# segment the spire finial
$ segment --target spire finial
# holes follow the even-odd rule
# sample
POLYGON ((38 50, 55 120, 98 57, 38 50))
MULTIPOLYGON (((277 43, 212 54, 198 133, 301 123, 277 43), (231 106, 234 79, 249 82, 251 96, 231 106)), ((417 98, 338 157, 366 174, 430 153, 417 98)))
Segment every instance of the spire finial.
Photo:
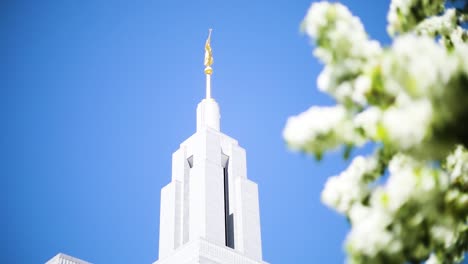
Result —
POLYGON ((204 65, 206 66, 205 71, 206 74, 212 74, 212 72, 211 65, 213 64, 213 60, 211 47, 210 43, 212 30, 213 29, 209 29, 209 34, 205 44, 205 54, 204 65))
POLYGON ((214 61, 213 59, 211 47, 210 42, 212 29, 209 29, 209 34, 205 44, 205 56, 204 61, 205 69, 204 71, 206 75, 206 98, 209 99, 211 98, 211 74, 213 73, 213 69, 211 67, 214 61))

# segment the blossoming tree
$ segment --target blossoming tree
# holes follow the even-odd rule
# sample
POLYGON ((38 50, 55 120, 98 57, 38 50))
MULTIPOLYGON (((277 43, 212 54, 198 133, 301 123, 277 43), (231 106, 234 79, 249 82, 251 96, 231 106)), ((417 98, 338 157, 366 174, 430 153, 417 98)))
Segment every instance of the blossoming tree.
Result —
POLYGON ((312 4, 303 22, 303 29, 316 43, 314 55, 325 65, 317 80, 318 89, 336 98, 337 106, 314 106, 300 114, 289 118, 284 131, 284 137, 290 148, 312 154, 319 157, 326 151, 341 148, 347 153, 353 148, 372 142, 376 149, 367 156, 356 156, 346 170, 328 180, 322 193, 322 202, 347 217, 352 226, 345 243, 350 263, 455 263, 461 262, 468 247, 468 36, 465 23, 468 19, 468 1, 392 0, 388 14, 388 31, 394 40, 391 46, 383 47, 376 41, 369 38, 361 22, 344 6, 338 3, 321 2, 312 4))

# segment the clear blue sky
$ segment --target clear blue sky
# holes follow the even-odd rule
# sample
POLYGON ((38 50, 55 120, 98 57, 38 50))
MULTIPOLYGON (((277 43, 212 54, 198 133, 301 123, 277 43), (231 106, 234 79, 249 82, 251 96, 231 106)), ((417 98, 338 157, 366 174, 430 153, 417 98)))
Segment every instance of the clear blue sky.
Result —
MULTIPOLYGON (((96 263, 150 263, 156 260, 158 253, 160 189, 170 181, 172 152, 176 150, 181 142, 195 132, 195 106, 204 97, 203 50, 208 28, 214 28, 212 43, 214 56, 213 95, 221 106, 223 132, 237 139, 247 151, 248 177, 259 184, 264 260, 273 263, 344 263, 342 244, 348 229, 346 220, 320 203, 320 192, 327 177, 341 171, 346 165, 339 152, 326 155, 320 164, 305 155, 288 151, 282 138, 282 130, 288 116, 299 113, 312 105, 331 105, 334 101, 316 90, 316 78, 322 67, 312 55, 310 41, 299 32, 299 25, 311 2, 299 0, 257 1, 246 0, 230 1, 107 1, 101 0, 11 1, 0 2, 0 73, 1 148, 3 152, 1 166, 2 245, 0 263, 43 263, 60 251, 96 263)), ((361 18, 371 36, 388 43, 385 19, 389 1, 342 1, 361 18)))

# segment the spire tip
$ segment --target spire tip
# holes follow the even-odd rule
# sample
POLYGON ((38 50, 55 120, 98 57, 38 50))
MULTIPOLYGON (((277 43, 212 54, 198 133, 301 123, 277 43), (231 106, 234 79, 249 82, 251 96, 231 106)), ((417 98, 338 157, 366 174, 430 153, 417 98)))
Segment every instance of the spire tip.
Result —
POLYGON ((211 40, 211 36, 212 30, 210 27, 208 37, 205 44, 205 54, 204 63, 205 67, 204 71, 206 75, 206 98, 209 99, 211 98, 211 76, 213 72, 213 70, 211 66, 213 63, 213 59, 211 46, 210 42, 211 40))

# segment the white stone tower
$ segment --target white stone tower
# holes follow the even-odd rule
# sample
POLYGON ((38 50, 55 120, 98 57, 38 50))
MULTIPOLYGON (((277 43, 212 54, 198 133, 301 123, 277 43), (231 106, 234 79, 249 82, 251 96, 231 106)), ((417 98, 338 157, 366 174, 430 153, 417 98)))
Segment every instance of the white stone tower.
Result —
POLYGON ((220 132, 220 116, 219 107, 215 100, 211 98, 211 79, 213 58, 211 54, 210 39, 209 34, 205 47, 206 98, 199 103, 197 109, 197 132, 181 144, 179 149, 172 155, 172 181, 161 190, 159 258, 154 264, 266 264, 262 259, 262 253, 258 193, 257 184, 247 178, 245 150, 239 146, 237 141, 220 132))

